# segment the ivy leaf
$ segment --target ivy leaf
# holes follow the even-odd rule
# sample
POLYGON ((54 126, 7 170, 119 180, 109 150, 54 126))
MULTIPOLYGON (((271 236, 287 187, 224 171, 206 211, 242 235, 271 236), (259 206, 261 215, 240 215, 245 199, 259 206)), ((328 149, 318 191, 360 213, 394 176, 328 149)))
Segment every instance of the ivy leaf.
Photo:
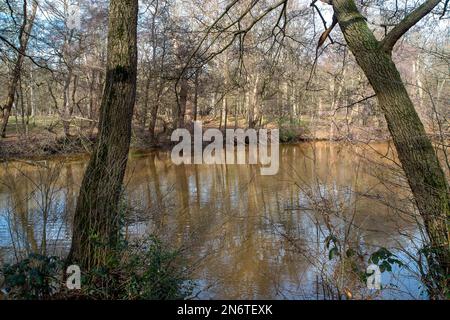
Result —
POLYGON ((355 251, 352 249, 348 249, 346 252, 346 256, 349 258, 355 255, 355 251))
POLYGON ((335 247, 333 247, 329 252, 329 260, 332 260, 335 255, 339 255, 339 252, 337 248, 335 247))

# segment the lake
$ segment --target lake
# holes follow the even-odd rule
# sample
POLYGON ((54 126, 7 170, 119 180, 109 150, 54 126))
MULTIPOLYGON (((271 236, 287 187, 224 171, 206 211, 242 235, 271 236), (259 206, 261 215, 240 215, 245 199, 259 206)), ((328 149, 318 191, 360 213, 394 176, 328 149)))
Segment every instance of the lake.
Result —
MULTIPOLYGON (((392 148, 386 143, 352 145, 339 142, 315 142, 280 146, 280 169, 276 176, 261 176, 258 165, 174 165, 167 151, 133 152, 130 156, 125 183, 124 205, 128 208, 124 233, 131 239, 155 233, 173 247, 183 249, 191 276, 196 282, 195 299, 337 299, 336 288, 345 289, 355 298, 375 299, 380 298, 421 298, 421 288, 413 265, 409 259, 421 247, 421 234, 402 174, 389 158, 393 156, 392 148), (366 284, 355 276, 341 258, 351 250, 354 254, 351 264, 365 270, 369 256, 381 247, 389 248, 401 260, 408 264, 408 268, 394 265, 392 271, 382 273, 382 293, 366 289, 366 284)), ((87 156, 64 157, 34 162, 9 162, 0 165, 0 262, 13 262, 30 252, 65 255, 70 245, 70 223, 85 166, 88 160, 87 156)))

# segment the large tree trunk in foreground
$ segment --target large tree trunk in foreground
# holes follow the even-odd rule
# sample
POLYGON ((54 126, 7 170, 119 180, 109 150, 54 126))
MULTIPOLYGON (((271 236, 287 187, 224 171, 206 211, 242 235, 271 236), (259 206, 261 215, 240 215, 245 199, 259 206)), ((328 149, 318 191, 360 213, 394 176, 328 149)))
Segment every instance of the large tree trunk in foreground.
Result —
POLYGON ((72 246, 69 258, 70 263, 78 263, 84 272, 96 267, 103 266, 114 254, 120 230, 118 211, 123 180, 127 163, 131 134, 131 124, 135 102, 137 63, 137 49, 136 44, 138 0, 111 0, 109 13, 108 51, 106 81, 101 105, 98 141, 87 168, 81 186, 74 218, 72 246))
POLYGON ((448 288, 446 277, 449 273, 449 243, 448 226, 450 211, 450 199, 448 185, 444 174, 434 149, 416 112, 398 71, 391 58, 389 50, 378 41, 368 27, 364 18, 359 12, 353 0, 332 0, 336 17, 349 47, 367 77, 377 96, 380 108, 383 112, 400 160, 410 186, 419 211, 423 219, 433 252, 428 261, 431 270, 439 275, 435 279, 436 292, 429 292, 436 297, 441 297, 448 288))
POLYGON ((22 67, 28 44, 29 37, 32 30, 37 10, 37 2, 33 0, 32 7, 32 11, 30 16, 28 18, 27 9, 27 3, 25 0, 23 7, 23 11, 24 19, 20 31, 19 39, 20 43, 16 62, 10 78, 10 81, 8 87, 6 102, 3 108, 3 115, 1 127, 1 136, 2 138, 6 137, 6 130, 8 122, 12 107, 14 103, 17 87, 19 80, 21 75, 22 67))

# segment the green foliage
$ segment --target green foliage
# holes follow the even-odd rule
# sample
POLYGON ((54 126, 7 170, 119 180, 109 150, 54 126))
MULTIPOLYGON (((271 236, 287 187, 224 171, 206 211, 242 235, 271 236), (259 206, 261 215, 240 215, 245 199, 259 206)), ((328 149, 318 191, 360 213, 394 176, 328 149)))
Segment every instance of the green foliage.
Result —
MULTIPOLYGON (((105 259, 106 263, 100 268, 93 269, 88 273, 84 273, 82 277, 82 290, 81 295, 89 298, 106 299, 149 299, 156 300, 183 299, 192 294, 193 282, 188 280, 188 273, 185 267, 186 263, 182 258, 181 251, 172 249, 155 236, 130 242, 126 239, 123 232, 127 223, 125 217, 130 213, 123 190, 119 204, 117 216, 117 226, 119 231, 116 238, 109 243, 94 242, 99 246, 107 246, 111 249, 105 259)), ((97 241, 93 233, 91 241, 97 241)))
POLYGON ((0 269, 0 274, 5 279, 1 288, 8 293, 8 298, 15 299, 80 299, 145 299, 157 300, 184 299, 191 295, 194 288, 194 282, 188 279, 188 273, 185 267, 179 251, 170 249, 158 238, 152 236, 142 241, 131 244, 122 240, 121 245, 105 266, 82 274, 82 291, 69 291, 62 285, 64 261, 56 257, 48 257, 36 254, 31 254, 25 259, 14 265, 6 265, 0 269))
POLYGON ((297 133, 293 130, 288 128, 280 128, 279 138, 281 143, 285 143, 294 142, 298 136, 297 137, 297 133))
POLYGON ((340 256, 339 244, 339 240, 333 235, 330 235, 326 237, 325 242, 326 247, 329 251, 329 260, 331 260, 336 256, 340 256), (330 248, 331 246, 331 250, 330 248))
POLYGON ((372 263, 379 266, 381 272, 385 272, 386 271, 391 272, 392 270, 392 266, 396 264, 400 267, 404 265, 403 264, 400 260, 398 260, 396 256, 387 249, 385 248, 380 248, 380 249, 373 253, 369 259, 369 263, 372 263))
MULTIPOLYGON (((360 281, 365 284, 368 277, 372 275, 366 272, 366 267, 356 262, 357 258, 362 256, 363 254, 354 250, 355 249, 350 248, 345 251, 345 256, 341 251, 341 245, 339 239, 331 234, 325 238, 325 246, 328 251, 329 261, 336 257, 346 264, 355 275, 357 275, 360 281)), ((393 265, 403 266, 403 263, 391 252, 385 248, 380 248, 369 256, 368 263, 377 265, 380 269, 381 272, 392 272, 393 265)))
POLYGON ((84 276, 82 280, 83 284, 83 291, 85 296, 106 299, 134 299, 157 300, 183 299, 191 295, 194 285, 192 281, 188 280, 186 269, 182 267, 183 263, 180 252, 166 247, 158 238, 152 236, 145 240, 131 244, 122 241, 121 253, 113 256, 121 258, 119 259, 110 259, 108 265, 100 269, 93 270, 90 274, 84 276))
POLYGON ((4 277, 4 290, 8 292, 8 296, 14 299, 45 299, 50 297, 58 288, 58 276, 61 272, 63 264, 61 260, 57 257, 49 257, 37 254, 30 254, 28 257, 16 264, 3 266, 0 270, 0 274, 4 277))
POLYGON ((419 250, 419 254, 425 258, 420 260, 426 261, 426 264, 422 267, 427 270, 422 280, 425 284, 429 295, 436 297, 445 297, 446 299, 450 299, 450 276, 439 262, 438 256, 445 254, 443 250, 449 250, 445 247, 441 248, 434 247, 427 245, 419 250))
POLYGON ((346 252, 346 256, 347 258, 351 258, 355 256, 356 255, 356 251, 350 248, 350 250, 349 248, 346 252))
POLYGON ((185 269, 178 267, 177 261, 180 255, 179 252, 165 248, 162 242, 156 238, 152 237, 145 244, 146 249, 144 254, 132 254, 127 264, 127 269, 138 271, 132 273, 127 286, 127 293, 132 296, 138 296, 143 299, 182 299, 188 296, 192 293, 193 283, 185 278, 185 269))
MULTIPOLYGON (((377 265, 382 273, 385 272, 392 272, 392 268, 396 263, 399 267, 403 267, 403 263, 397 259, 396 255, 391 252, 387 249, 382 247, 370 255, 368 263, 377 265)), ((372 273, 368 273, 364 270, 355 270, 363 283, 366 283, 368 277, 372 275, 372 273)))
POLYGON ((277 124, 279 129, 279 136, 280 142, 285 143, 294 142, 299 139, 302 132, 305 126, 305 124, 299 119, 294 118, 292 119, 284 117, 277 120, 277 124))

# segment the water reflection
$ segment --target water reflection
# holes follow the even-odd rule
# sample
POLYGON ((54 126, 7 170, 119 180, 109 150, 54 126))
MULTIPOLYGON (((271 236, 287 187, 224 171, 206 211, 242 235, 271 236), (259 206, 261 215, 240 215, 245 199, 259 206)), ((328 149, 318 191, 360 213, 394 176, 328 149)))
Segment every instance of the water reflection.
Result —
MULTIPOLYGON (((404 235, 415 235, 416 227, 408 215, 399 218, 396 206, 405 207, 403 202, 409 195, 401 186, 402 178, 385 169, 378 169, 372 162, 382 159, 373 150, 387 153, 387 145, 358 146, 345 146, 335 143, 317 143, 282 146, 280 152, 280 170, 276 176, 261 176, 257 165, 173 165, 167 152, 136 153, 131 157, 126 178, 126 200, 129 207, 134 209, 128 218, 126 233, 131 237, 144 234, 157 233, 175 246, 186 248, 194 274, 200 285, 199 298, 323 298, 327 296, 321 283, 319 266, 330 263, 324 248, 324 236, 327 230, 345 236, 349 244, 365 247, 367 252, 381 246, 390 248, 407 247, 411 245, 404 235), (398 184, 393 192, 392 185, 381 182, 388 178, 398 184)), ((48 161, 33 165, 17 162, 2 165, 0 169, 0 258, 4 261, 17 259, 29 252, 61 254, 66 251, 70 240, 70 222, 87 157, 77 159, 48 161)), ((410 295, 403 292, 395 296, 406 298, 410 295)), ((418 296, 415 284, 411 294, 418 296)), ((413 287, 408 279, 407 286, 413 287)))

